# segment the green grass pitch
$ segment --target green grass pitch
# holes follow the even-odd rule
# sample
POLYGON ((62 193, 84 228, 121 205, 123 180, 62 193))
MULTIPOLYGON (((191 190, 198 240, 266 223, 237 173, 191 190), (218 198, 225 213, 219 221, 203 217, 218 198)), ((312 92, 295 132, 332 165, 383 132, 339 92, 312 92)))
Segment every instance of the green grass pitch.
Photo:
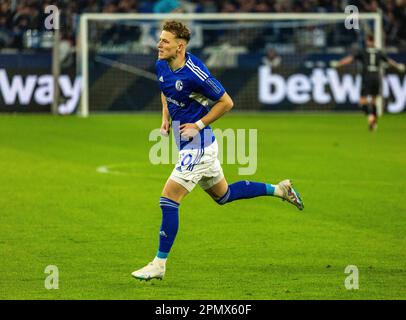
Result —
POLYGON ((254 176, 238 176, 239 164, 223 166, 228 182, 246 180, 276 183, 285 178, 291 178, 305 202, 305 210, 301 212, 279 199, 268 197, 237 201, 223 206, 216 205, 198 186, 180 205, 180 229, 167 264, 167 274, 163 281, 139 282, 129 274, 148 263, 156 253, 161 215, 159 204, 160 192, 174 165, 151 165, 148 155, 153 142, 148 141, 149 131, 160 126, 160 114, 96 115, 89 118, 21 115, 0 117, 0 299, 308 299, 406 299, 406 148, 406 115, 386 115, 381 119, 377 133, 368 132, 365 118, 359 114, 247 114, 230 113, 216 123, 215 128, 258 128, 258 168, 254 176), (344 285, 347 265, 356 265, 359 271, 359 290, 347 290, 344 285), (47 275, 44 271, 49 264, 59 268, 59 290, 47 290, 44 285, 47 275), (97 168, 104 165, 113 166, 118 173, 98 173, 97 168))

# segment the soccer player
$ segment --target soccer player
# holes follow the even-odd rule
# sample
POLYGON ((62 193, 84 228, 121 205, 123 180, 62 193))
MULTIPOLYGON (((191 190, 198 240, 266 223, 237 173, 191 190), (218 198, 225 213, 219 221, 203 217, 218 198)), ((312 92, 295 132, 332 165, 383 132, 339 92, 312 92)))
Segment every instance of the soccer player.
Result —
POLYGON ((376 104, 376 98, 380 93, 380 72, 379 72, 382 61, 387 63, 397 69, 401 72, 405 72, 405 65, 394 61, 393 59, 388 58, 386 54, 374 47, 374 38, 370 34, 366 39, 366 48, 363 50, 359 50, 353 55, 349 55, 338 61, 332 61, 330 65, 336 68, 350 64, 355 60, 360 60, 362 67, 362 82, 361 95, 359 103, 363 111, 367 116, 368 126, 370 131, 375 131, 377 128, 377 120, 378 120, 376 104), (370 97, 370 101, 368 103, 368 96, 370 97))
POLYGON ((243 181, 236 182, 229 185, 224 176, 222 168, 218 159, 218 144, 209 125, 233 108, 233 101, 219 82, 212 76, 207 68, 198 58, 185 50, 190 38, 190 31, 183 23, 175 21, 169 21, 164 24, 157 47, 158 51, 158 60, 156 64, 156 72, 161 91, 162 111, 161 133, 167 135, 170 130, 170 119, 179 151, 179 159, 165 185, 160 200, 160 207, 162 211, 162 222, 159 235, 159 246, 156 256, 153 261, 143 268, 132 273, 134 277, 143 280, 147 280, 155 278, 163 279, 166 268, 166 261, 178 231, 178 213, 180 204, 184 197, 198 184, 219 204, 223 205, 236 200, 264 196, 273 196, 281 198, 296 206, 299 210, 303 210, 304 206, 299 194, 295 191, 290 180, 286 179, 277 184, 243 181), (211 109, 208 108, 208 98, 215 103, 211 109))

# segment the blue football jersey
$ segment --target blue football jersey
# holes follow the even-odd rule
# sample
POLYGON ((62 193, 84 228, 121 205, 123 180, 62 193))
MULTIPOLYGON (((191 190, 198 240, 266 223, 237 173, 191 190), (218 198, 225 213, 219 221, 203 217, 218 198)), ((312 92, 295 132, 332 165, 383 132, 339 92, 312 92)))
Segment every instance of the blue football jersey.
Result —
POLYGON ((209 102, 210 100, 215 102, 220 99, 225 92, 223 87, 210 73, 205 64, 192 54, 187 52, 186 55, 186 62, 184 66, 174 71, 170 67, 167 61, 163 60, 158 60, 156 64, 156 72, 160 88, 166 99, 170 116, 172 120, 172 127, 179 150, 186 149, 204 148, 210 145, 215 139, 213 132, 210 126, 205 127, 196 138, 190 141, 185 141, 180 138, 179 129, 179 125, 186 123, 193 123, 199 120, 209 112, 209 102))

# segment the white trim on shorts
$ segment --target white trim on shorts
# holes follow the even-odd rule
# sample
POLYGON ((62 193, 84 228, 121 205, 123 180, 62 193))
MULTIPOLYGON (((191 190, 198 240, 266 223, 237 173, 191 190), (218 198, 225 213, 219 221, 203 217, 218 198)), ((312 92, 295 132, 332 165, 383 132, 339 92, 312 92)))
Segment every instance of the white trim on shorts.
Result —
POLYGON ((203 190, 206 190, 212 187, 221 181, 224 177, 223 171, 222 173, 214 177, 208 177, 210 178, 203 177, 199 182, 199 184, 203 190))
POLYGON ((195 181, 183 179, 179 177, 171 175, 169 178, 174 181, 183 186, 189 192, 191 192, 198 183, 204 191, 212 187, 221 181, 224 177, 224 175, 222 171, 220 174, 214 177, 204 177, 197 183, 193 182, 195 181))

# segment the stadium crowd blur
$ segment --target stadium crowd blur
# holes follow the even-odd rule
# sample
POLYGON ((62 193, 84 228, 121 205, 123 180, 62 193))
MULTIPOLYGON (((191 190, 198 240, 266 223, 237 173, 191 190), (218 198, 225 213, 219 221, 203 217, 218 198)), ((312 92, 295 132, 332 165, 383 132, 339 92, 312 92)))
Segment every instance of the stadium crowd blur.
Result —
POLYGON ((47 5, 56 5, 61 13, 61 31, 63 39, 74 45, 76 32, 80 14, 100 12, 110 13, 129 12, 152 13, 186 12, 207 13, 221 12, 225 13, 252 12, 343 12, 347 5, 356 5, 360 12, 374 12, 381 8, 384 19, 384 31, 386 38, 386 44, 401 47, 406 47, 406 0, 369 0, 265 0, 192 0, 188 1, 172 0, 161 0, 157 1, 145 0, 80 0, 76 1, 64 0, 55 1, 47 0, 0 0, 0 50, 8 49, 21 50, 30 47, 27 43, 27 37, 31 35, 46 32, 44 22, 47 16, 44 11, 47 5))

